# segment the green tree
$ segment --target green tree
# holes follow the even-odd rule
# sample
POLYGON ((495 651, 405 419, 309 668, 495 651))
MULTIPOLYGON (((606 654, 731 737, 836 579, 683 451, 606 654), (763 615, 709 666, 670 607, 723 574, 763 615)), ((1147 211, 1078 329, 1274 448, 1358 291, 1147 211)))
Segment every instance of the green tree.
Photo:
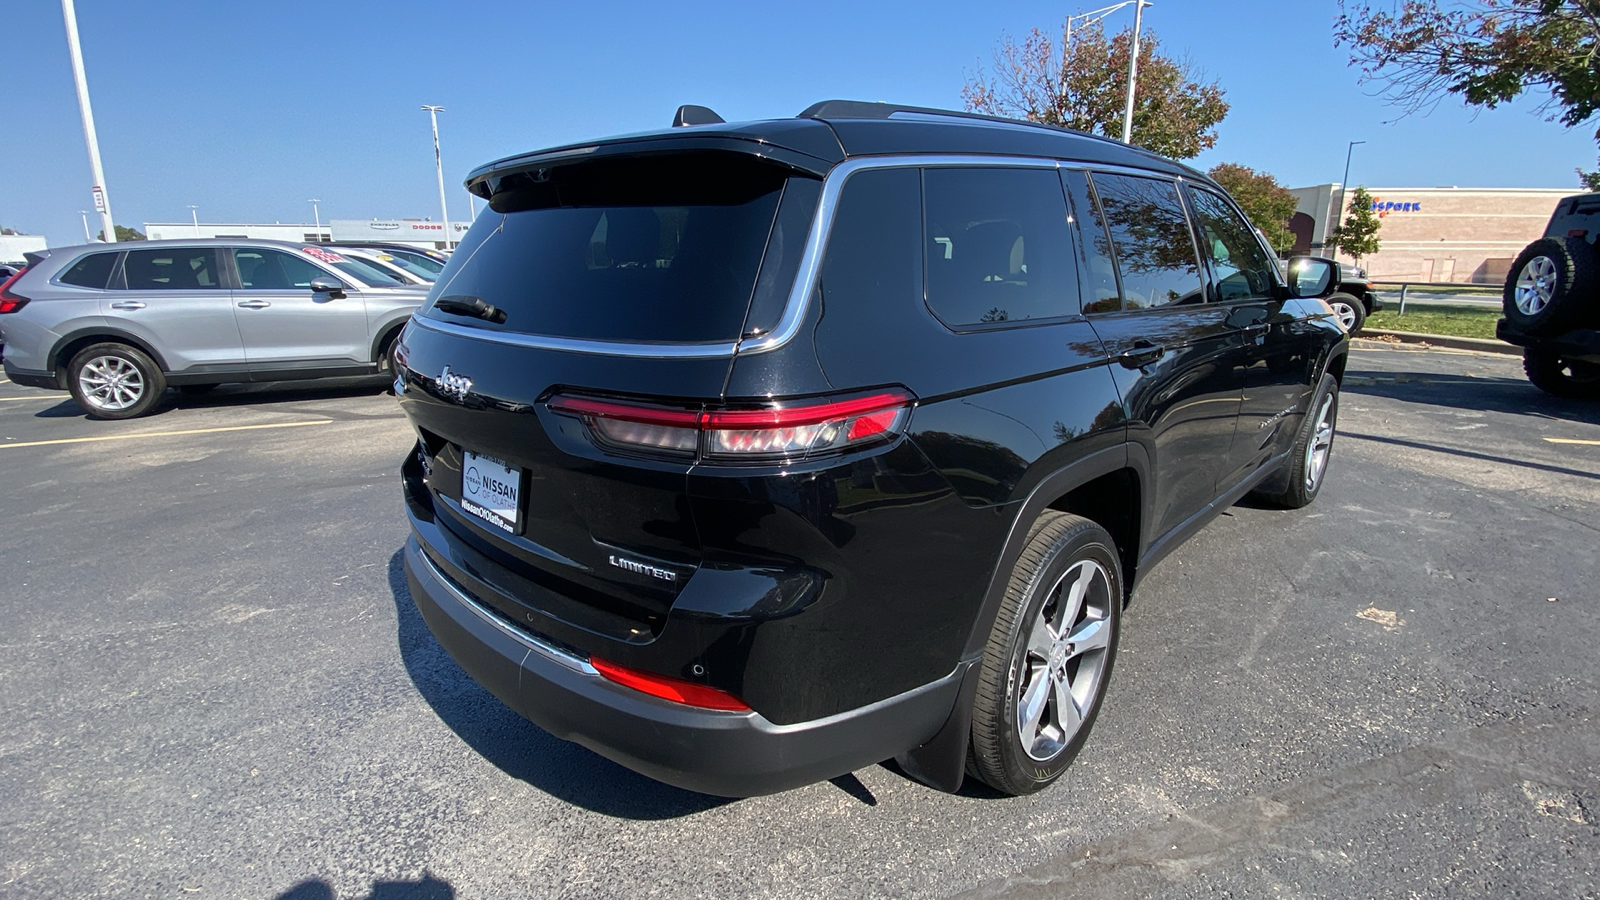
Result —
MULTIPOLYGON (((1361 82, 1379 84, 1384 95, 1407 114, 1431 110, 1447 94, 1458 94, 1468 105, 1492 109, 1529 91, 1541 97, 1540 113, 1569 127, 1584 125, 1600 118, 1600 0, 1455 0, 1444 5, 1437 0, 1404 0, 1398 8, 1376 9, 1366 3, 1341 0, 1334 30, 1335 46, 1349 46, 1351 63, 1361 68, 1361 82)), ((1589 172, 1576 170, 1586 190, 1600 190, 1600 172, 1589 172)))
MULTIPOLYGON (((119 225, 114 225, 115 233, 119 242, 139 241, 143 241, 147 239, 146 235, 136 229, 119 225)), ((104 241, 105 237, 105 233, 103 229, 97 233, 96 240, 100 241, 104 241)))
POLYGON ((1341 249, 1359 263, 1364 258, 1378 252, 1380 245, 1378 234, 1382 224, 1381 219, 1373 208, 1374 204, 1371 194, 1363 187, 1358 186, 1351 194, 1344 222, 1333 229, 1325 243, 1331 249, 1341 249))
POLYGON ((1228 191, 1246 214, 1250 221, 1264 233, 1274 250, 1283 253, 1293 249, 1295 238, 1288 225, 1296 211, 1297 201, 1293 194, 1268 173, 1259 173, 1247 167, 1231 163, 1222 163, 1212 168, 1207 174, 1228 191))
MULTIPOLYGON (((1114 138, 1121 136, 1132 35, 1131 27, 1109 38, 1098 23, 1063 33, 1060 47, 1036 27, 1019 43, 1004 34, 993 55, 993 73, 980 69, 967 77, 961 95, 968 110, 1050 124, 1114 138)), ((1189 159, 1216 143, 1216 127, 1230 109, 1221 87, 1188 62, 1158 53, 1159 39, 1147 30, 1140 39, 1138 76, 1132 127, 1132 143, 1170 158, 1189 159)))

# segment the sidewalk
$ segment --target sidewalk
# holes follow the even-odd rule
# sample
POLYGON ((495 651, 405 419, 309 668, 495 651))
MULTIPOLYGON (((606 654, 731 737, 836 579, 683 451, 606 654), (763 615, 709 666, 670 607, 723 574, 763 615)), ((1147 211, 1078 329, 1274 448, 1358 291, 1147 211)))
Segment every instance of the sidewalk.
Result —
POLYGON ((1383 344, 1413 344, 1521 356, 1522 348, 1497 340, 1460 337, 1381 329, 1364 328, 1353 338, 1357 340, 1367 340, 1383 344))

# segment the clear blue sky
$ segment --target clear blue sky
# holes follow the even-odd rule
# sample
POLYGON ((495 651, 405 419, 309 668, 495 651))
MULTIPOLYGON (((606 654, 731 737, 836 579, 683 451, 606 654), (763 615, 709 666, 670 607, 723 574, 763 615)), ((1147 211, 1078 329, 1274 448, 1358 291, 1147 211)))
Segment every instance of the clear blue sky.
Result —
MULTIPOLYGON (((460 183, 468 170, 493 158, 556 143, 664 126, 679 103, 708 104, 730 120, 792 115, 818 99, 839 97, 957 108, 964 74, 988 59, 1002 31, 1020 35, 1033 25, 1057 31, 1064 15, 1102 3, 541 3, 474 0, 369 3, 338 0, 242 3, 231 0, 77 0, 79 23, 113 211, 121 224, 187 220, 193 203, 204 221, 310 221, 313 196, 325 219, 439 215, 425 102, 444 106, 440 127, 452 213, 461 217, 468 203, 460 183)), ((1577 187, 1573 167, 1597 163, 1591 128, 1568 131, 1533 114, 1530 102, 1475 116, 1450 98, 1429 116, 1404 119, 1364 90, 1331 40, 1333 0, 1158 0, 1145 16, 1167 52, 1187 55, 1225 88, 1231 107, 1216 148, 1194 161, 1202 167, 1229 160, 1270 172, 1289 187, 1339 180, 1349 140, 1359 139, 1350 182, 1379 186, 1577 187)), ((0 77, 4 90, 4 137, 0 139, 0 223, 65 244, 83 239, 78 209, 90 208, 90 179, 58 0, 7 0, 0 77)), ((1131 8, 1109 22, 1123 25, 1131 8)))

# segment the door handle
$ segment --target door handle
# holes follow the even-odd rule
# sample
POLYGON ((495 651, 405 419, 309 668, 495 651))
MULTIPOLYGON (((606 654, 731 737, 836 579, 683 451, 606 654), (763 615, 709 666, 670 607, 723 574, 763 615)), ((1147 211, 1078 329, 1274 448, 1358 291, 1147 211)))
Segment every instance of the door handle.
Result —
POLYGON ((110 308, 120 310, 135 310, 145 308, 146 304, 140 301, 117 301, 110 304, 110 308))
POLYGON ((1258 334, 1266 332, 1270 327, 1270 323, 1266 322, 1258 322, 1246 326, 1242 329, 1245 334, 1258 334))
POLYGON ((1145 340, 1138 340, 1128 349, 1119 354, 1115 359, 1123 366, 1130 369, 1140 368, 1160 358, 1165 352, 1165 346, 1157 345, 1145 340))
POLYGON ((260 309, 269 307, 271 303, 265 300, 249 300, 242 301, 237 304, 240 308, 253 309, 260 309))

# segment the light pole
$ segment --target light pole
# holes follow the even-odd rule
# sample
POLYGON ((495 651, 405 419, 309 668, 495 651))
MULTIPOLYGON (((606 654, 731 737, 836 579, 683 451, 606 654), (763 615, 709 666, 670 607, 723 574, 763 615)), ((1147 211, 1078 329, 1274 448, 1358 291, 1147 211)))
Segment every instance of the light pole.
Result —
POLYGON ((107 242, 116 242, 116 236, 105 186, 105 182, 83 63, 73 0, 61 0, 80 111, 92 171, 94 205, 101 219, 104 236, 107 242))
POLYGON ((87 220, 87 210, 79 210, 82 219, 86 243, 89 243, 93 241, 87 220))
POLYGON ((1122 142, 1126 144, 1131 143, 1132 123, 1137 77, 1137 68, 1142 21, 1142 11, 1145 6, 1152 5, 1146 0, 1138 0, 1135 4, 1135 21, 1131 47, 1122 136, 1122 142))
POLYGON ((436 165, 445 239, 445 249, 450 249, 452 233, 448 215, 444 182, 442 170, 442 158, 440 152, 437 124, 437 113, 445 110, 441 106, 423 105, 422 109, 430 112, 436 161, 436 165))
POLYGON ((197 206, 192 204, 186 206, 191 210, 191 214, 194 230, 194 237, 197 238, 201 237, 197 216, 197 206))
POLYGON ((312 198, 307 201, 313 205, 314 215, 314 225, 317 242, 321 242, 320 217, 320 212, 319 207, 320 199, 316 198, 312 198))
POLYGON ((1341 223, 1344 215, 1344 204, 1347 191, 1348 177, 1354 145, 1362 144, 1366 141, 1350 141, 1347 150, 1347 159, 1343 179, 1340 184, 1340 197, 1335 213, 1335 228, 1341 223))

